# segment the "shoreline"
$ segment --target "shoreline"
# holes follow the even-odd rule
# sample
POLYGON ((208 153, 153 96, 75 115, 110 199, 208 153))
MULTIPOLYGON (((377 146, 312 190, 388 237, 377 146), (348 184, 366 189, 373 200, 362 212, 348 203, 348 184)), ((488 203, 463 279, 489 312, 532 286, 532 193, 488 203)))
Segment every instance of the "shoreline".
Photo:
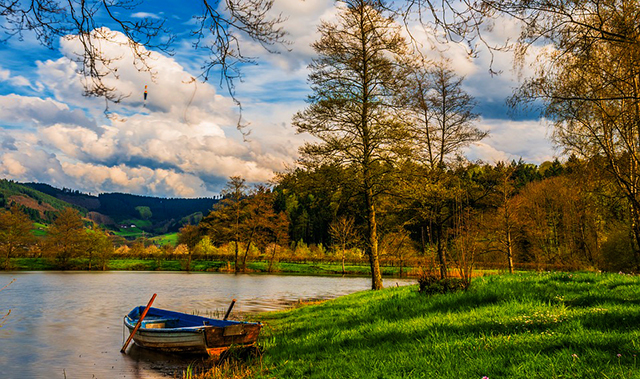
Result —
MULTIPOLYGON (((198 260, 191 261, 187 270, 187 262, 180 260, 128 259, 112 259, 107 262, 105 270, 93 263, 90 270, 88 259, 73 259, 63 265, 53 259, 45 258, 11 258, 9 270, 0 270, 0 272, 21 271, 76 271, 93 272, 126 271, 171 272, 234 273, 233 264, 228 261, 198 260)), ((325 276, 332 277, 336 276, 355 277, 370 277, 370 269, 369 265, 345 265, 345 274, 342 273, 341 264, 329 262, 325 263, 295 263, 283 262, 273 266, 271 271, 268 270, 268 262, 256 261, 248 262, 246 270, 238 272, 243 274, 274 275, 325 276)), ((408 279, 416 279, 422 271, 418 268, 408 267, 386 266, 381 266, 383 278, 408 279)))

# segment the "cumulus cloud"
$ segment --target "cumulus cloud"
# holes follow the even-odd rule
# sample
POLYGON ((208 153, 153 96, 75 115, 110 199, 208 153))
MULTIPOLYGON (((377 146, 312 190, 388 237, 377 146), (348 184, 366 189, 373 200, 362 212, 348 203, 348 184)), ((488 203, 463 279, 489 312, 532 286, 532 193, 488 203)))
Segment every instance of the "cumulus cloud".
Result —
POLYGON ((32 83, 28 79, 23 76, 19 75, 12 75, 10 70, 0 68, 0 82, 7 82, 14 86, 19 87, 32 87, 32 83))
MULTIPOLYGON (((272 178, 274 172, 293 162, 290 149, 283 149, 279 133, 291 137, 290 130, 279 127, 269 133, 271 140, 251 139, 247 143, 236 129, 237 109, 229 98, 219 94, 212 85, 199 82, 171 57, 150 52, 153 75, 136 70, 130 63, 133 58, 120 34, 115 34, 113 43, 103 42, 104 53, 121 59, 117 77, 107 77, 106 81, 124 94, 132 94, 120 103, 111 107, 116 117, 108 119, 103 116, 104 102, 82 96, 82 79, 78 74, 76 65, 65 58, 38 62, 38 81, 53 94, 54 99, 9 95, 0 97, 0 120, 23 125, 20 129, 4 130, 12 138, 2 145, 0 174, 20 180, 36 180, 92 192, 121 191, 160 196, 209 196, 218 193, 230 175, 241 175, 250 182, 263 182, 272 178), (148 101, 143 100, 144 85, 148 86, 148 101)), ((71 56, 78 47, 75 39, 62 40, 62 51, 71 56)), ((258 117, 251 120, 255 128, 269 127, 269 122, 258 117)))
POLYGON ((71 110, 68 105, 51 99, 47 99, 9 94, 10 95, 0 96, 0 119, 6 123, 33 126, 37 127, 51 125, 58 123, 67 123, 80 126, 85 128, 94 129, 96 125, 95 121, 88 118, 82 110, 77 109, 71 110))

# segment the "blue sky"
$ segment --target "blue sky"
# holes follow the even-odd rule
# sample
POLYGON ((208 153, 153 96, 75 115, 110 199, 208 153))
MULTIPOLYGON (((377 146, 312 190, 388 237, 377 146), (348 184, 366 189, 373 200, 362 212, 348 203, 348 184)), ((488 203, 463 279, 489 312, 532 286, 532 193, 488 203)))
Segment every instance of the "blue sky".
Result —
MULTIPOLYGON (((151 51, 154 75, 134 69, 130 52, 123 44, 105 43, 104 52, 118 58, 119 79, 107 78, 108 82, 128 97, 119 105, 109 105, 114 118, 104 117, 104 99, 89 98, 82 96, 82 81, 71 58, 79 43, 73 38, 58 41, 52 50, 43 47, 27 32, 23 41, 14 38, 0 45, 0 177, 21 181, 36 181, 96 194, 102 192, 127 192, 144 195, 175 197, 196 197, 217 195, 230 175, 241 175, 251 182, 265 182, 272 178, 273 173, 294 165, 298 147, 310 136, 296 135, 291 125, 291 116, 306 105, 308 65, 315 54, 309 45, 317 38, 316 27, 320 19, 331 19, 337 11, 331 0, 275 0, 274 13, 281 13, 288 18, 284 25, 292 45, 279 48, 280 54, 269 54, 252 41, 244 41, 245 54, 258 57, 259 65, 243 67, 244 81, 237 84, 237 95, 244 107, 243 118, 249 124, 250 136, 246 138, 236 130, 237 110, 224 88, 220 88, 216 77, 205 83, 197 80, 204 56, 191 48, 190 30, 193 25, 192 15, 200 11, 197 2, 154 1, 143 4, 133 15, 165 18, 177 36, 172 55, 151 51), (142 100, 145 85, 149 87, 146 105, 142 100)), ((466 154, 469 159, 491 162, 522 157, 525 161, 538 164, 553 159, 555 152, 547 137, 549 132, 545 122, 532 113, 522 113, 515 120, 508 117, 505 99, 517 84, 510 54, 499 54, 494 57, 494 68, 503 72, 496 77, 489 74, 489 54, 482 50, 478 58, 469 60, 463 47, 452 45, 429 49, 428 37, 415 30, 414 35, 424 39, 424 53, 437 58, 441 54, 450 58, 456 71, 466 77, 465 89, 478 100, 479 127, 489 131, 490 137, 468 148, 466 154)), ((517 25, 502 21, 487 36, 489 40, 500 41, 515 37, 517 25)), ((123 36, 114 33, 115 39, 126 44, 123 36)))

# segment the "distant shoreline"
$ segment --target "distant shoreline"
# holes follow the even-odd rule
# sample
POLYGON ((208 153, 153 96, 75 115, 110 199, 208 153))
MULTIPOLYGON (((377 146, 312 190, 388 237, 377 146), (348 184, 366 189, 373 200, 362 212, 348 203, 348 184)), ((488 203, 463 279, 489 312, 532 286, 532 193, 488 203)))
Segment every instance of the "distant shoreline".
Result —
MULTIPOLYGON (((210 272, 233 273, 233 262, 217 260, 194 260, 190 262, 183 260, 129 259, 111 259, 107 261, 103 271, 103 265, 94 261, 90 266, 88 258, 74 259, 70 260, 65 266, 61 266, 55 259, 45 258, 11 258, 9 271, 85 271, 89 272, 112 271, 155 271, 178 272, 210 272)), ((261 274, 307 275, 322 276, 343 276, 341 263, 321 263, 315 262, 299 263, 279 262, 274 264, 269 272, 269 262, 261 261, 247 262, 246 270, 242 273, 261 274)), ((420 272, 419 268, 391 266, 382 266, 381 270, 384 277, 393 278, 417 278, 420 272)), ((365 277, 370 276, 370 267, 366 265, 346 264, 344 276, 365 277)))

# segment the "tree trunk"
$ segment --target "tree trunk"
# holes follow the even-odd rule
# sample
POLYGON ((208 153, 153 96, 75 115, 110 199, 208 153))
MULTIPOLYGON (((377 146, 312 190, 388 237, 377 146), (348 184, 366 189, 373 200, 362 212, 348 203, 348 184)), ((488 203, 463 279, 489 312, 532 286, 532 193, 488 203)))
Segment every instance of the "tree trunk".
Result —
POLYGON ((378 246, 376 215, 375 207, 373 203, 373 196, 371 188, 367 188, 366 193, 367 214, 368 222, 368 242, 366 247, 370 262, 372 277, 372 290, 378 290, 383 288, 382 278, 379 265, 378 246))
POLYGON ((235 258, 234 269, 234 273, 238 273, 239 271, 239 245, 238 240, 237 238, 234 242, 235 246, 235 258))
POLYGON ((441 223, 438 223, 437 227, 437 254, 439 262, 441 279, 444 279, 448 277, 448 270, 446 256, 443 245, 442 240, 442 227, 441 223))
POLYGON ((274 241, 274 246, 269 264, 268 268, 268 272, 271 273, 272 271, 272 267, 275 257, 277 250, 277 239, 275 243, 274 241))
POLYGON ((342 275, 344 276, 346 274, 345 267, 345 245, 343 242, 342 247, 342 275))
POLYGON ((513 253, 511 239, 511 234, 509 229, 507 230, 506 239, 507 255, 509 272, 512 274, 514 273, 513 253))
POLYGON ((251 239, 249 239, 243 258, 242 265, 242 272, 245 272, 246 270, 246 262, 248 254, 248 252, 252 243, 251 239))

